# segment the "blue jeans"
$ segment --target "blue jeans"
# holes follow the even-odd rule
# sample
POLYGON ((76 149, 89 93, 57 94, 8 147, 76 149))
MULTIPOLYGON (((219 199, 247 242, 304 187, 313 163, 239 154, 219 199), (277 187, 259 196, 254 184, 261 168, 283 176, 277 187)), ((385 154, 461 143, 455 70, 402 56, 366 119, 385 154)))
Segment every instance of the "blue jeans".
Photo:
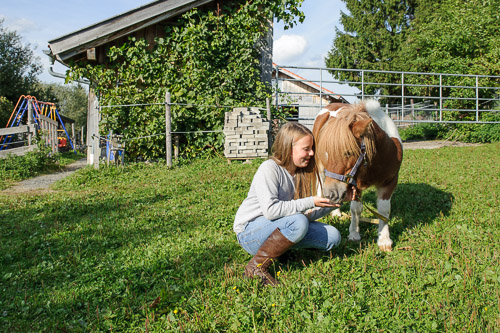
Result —
POLYGON ((262 216, 255 219, 247 224, 245 230, 237 235, 238 241, 245 251, 254 256, 261 246, 275 229, 279 228, 282 234, 289 240, 296 244, 291 248, 313 248, 328 251, 340 244, 341 238, 339 231, 333 226, 315 221, 310 222, 304 214, 297 214, 273 220, 269 220, 262 216))

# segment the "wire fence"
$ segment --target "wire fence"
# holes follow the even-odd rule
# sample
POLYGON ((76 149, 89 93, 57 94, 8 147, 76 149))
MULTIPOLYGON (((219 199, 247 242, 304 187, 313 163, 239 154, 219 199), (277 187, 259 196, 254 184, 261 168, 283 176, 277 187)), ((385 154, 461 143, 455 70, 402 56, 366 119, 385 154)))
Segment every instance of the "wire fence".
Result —
MULTIPOLYGON (((169 92, 165 97, 165 102, 147 103, 135 103, 125 104, 105 105, 99 106, 99 114, 104 109, 134 107, 144 107, 165 106, 165 130, 164 132, 125 138, 121 135, 113 134, 112 130, 107 136, 97 135, 93 135, 91 139, 97 139, 107 146, 106 152, 106 156, 103 156, 101 151, 101 157, 105 157, 108 161, 113 160, 113 156, 109 156, 112 149, 119 149, 124 155, 127 147, 132 142, 152 138, 165 137, 166 157, 167 165, 172 166, 172 157, 177 158, 179 153, 179 135, 186 135, 221 134, 224 132, 223 128, 219 129, 195 130, 172 130, 172 108, 178 107, 187 108, 214 108, 231 110, 235 108, 242 107, 241 105, 221 105, 207 104, 181 103, 171 102, 169 92), (172 143, 172 135, 174 139, 172 143)), ((266 101, 267 108, 251 107, 257 109, 261 112, 265 110, 270 117, 270 101, 266 101)))
MULTIPOLYGON (((493 106, 500 106, 500 76, 470 75, 363 70, 354 70, 289 66, 276 66, 273 82, 274 92, 273 107, 281 113, 289 113, 293 116, 284 120, 299 121, 311 128, 317 113, 330 102, 337 101, 352 103, 368 98, 391 101, 392 103, 383 104, 382 108, 398 126, 403 127, 424 123, 452 123, 499 124, 499 121, 484 120, 480 115, 485 112, 496 112, 493 106), (357 80, 340 80, 335 78, 334 72, 342 72, 358 78, 357 80), (449 116, 451 112, 462 112, 472 116, 457 120, 449 116), (304 79, 304 75, 309 75, 311 79, 304 79), (292 71, 299 71, 303 76, 297 74, 292 71), (383 79, 389 77, 389 82, 383 79), (417 94, 426 91, 430 93, 417 94)), ((191 130, 172 130, 172 108, 203 108, 234 109, 242 105, 221 105, 172 102, 167 91, 164 102, 148 103, 136 103, 99 106, 99 113, 106 108, 143 107, 163 106, 165 110, 165 128, 164 132, 117 139, 123 149, 134 142, 159 137, 165 138, 166 156, 167 165, 172 165, 172 145, 177 155, 179 151, 179 136, 219 134, 224 132, 223 128, 191 130)), ((260 112, 266 111, 271 122, 271 102, 266 100, 266 108, 258 108, 260 112)))
POLYGON ((277 108, 292 110, 295 119, 306 122, 311 126, 316 114, 327 104, 332 101, 343 101, 352 103, 369 98, 385 101, 381 105, 398 126, 406 126, 424 122, 443 123, 455 123, 496 124, 500 122, 483 119, 482 114, 489 112, 499 112, 494 107, 500 107, 500 76, 388 71, 289 66, 275 66, 273 84, 275 91, 274 103, 277 108), (453 112, 459 112, 466 115, 459 120, 453 119, 453 112))

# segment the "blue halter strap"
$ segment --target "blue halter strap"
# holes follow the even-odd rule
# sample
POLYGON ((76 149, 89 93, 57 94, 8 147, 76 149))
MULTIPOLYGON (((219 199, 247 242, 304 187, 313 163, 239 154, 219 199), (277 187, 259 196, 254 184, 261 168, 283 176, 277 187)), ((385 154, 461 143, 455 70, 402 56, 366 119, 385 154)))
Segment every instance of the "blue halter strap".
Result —
POLYGON ((366 156, 366 148, 363 137, 361 140, 360 150, 361 148, 361 153, 356 162, 354 166, 351 170, 347 175, 342 175, 331 172, 325 169, 324 172, 327 177, 335 179, 345 183, 349 185, 353 185, 354 187, 358 186, 355 178, 358 170, 361 165, 364 161, 366 156))

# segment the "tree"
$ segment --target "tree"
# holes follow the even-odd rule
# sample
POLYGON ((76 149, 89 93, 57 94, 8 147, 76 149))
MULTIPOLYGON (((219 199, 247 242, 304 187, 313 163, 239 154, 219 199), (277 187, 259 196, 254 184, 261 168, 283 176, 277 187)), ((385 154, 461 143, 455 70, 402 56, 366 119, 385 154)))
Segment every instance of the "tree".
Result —
POLYGON ((14 31, 10 31, 3 27, 3 18, 0 22, 0 96, 6 97, 11 103, 16 103, 20 96, 32 93, 34 86, 38 81, 36 76, 41 72, 41 68, 40 59, 35 56, 30 44, 23 45, 21 36, 14 31))
MULTIPOLYGON (((328 67, 336 68, 445 73, 492 75, 500 75, 500 65, 498 61, 500 53, 500 41, 498 17, 499 0, 416 0, 406 1, 358 0, 343 0, 351 14, 342 13, 341 22, 345 31, 337 30, 333 46, 325 60, 328 67)), ((332 71, 337 77, 357 82, 361 81, 360 76, 349 72, 332 71)), ((388 82, 395 75, 387 74, 369 74, 379 82, 388 82)), ((474 79, 453 78, 446 85, 471 85, 467 80, 474 79)), ((385 95, 400 95, 399 87, 386 87, 381 93, 385 95)), ((413 83, 434 85, 439 84, 429 77, 427 82, 422 82, 422 77, 413 78, 419 82, 411 82, 412 78, 407 78, 409 84, 413 83)), ((498 86, 498 81, 483 82, 483 86, 498 86)), ((367 92, 372 95, 379 88, 367 86, 367 92)), ((423 88, 413 87, 411 93, 418 94, 418 90, 423 88)), ((437 94, 437 90, 430 92, 431 96, 437 94)), ((463 90, 455 92, 463 94, 463 90)))
POLYGON ((12 113, 14 107, 13 103, 6 98, 7 97, 0 96, 0 128, 2 128, 6 126, 12 113))
POLYGON ((49 83, 51 84, 41 83, 37 89, 37 90, 41 91, 41 96, 53 96, 53 98, 40 99, 44 101, 55 103, 60 114, 75 120, 75 126, 76 130, 80 130, 82 126, 86 125, 87 119, 87 113, 88 95, 85 87, 78 83, 74 84, 65 84, 49 83))
MULTIPOLYGON (((420 0, 421 4, 417 7, 415 19, 412 24, 413 28, 402 47, 402 53, 405 57, 400 57, 399 61, 404 70, 443 73, 453 73, 483 75, 500 75, 500 42, 498 9, 500 5, 500 0, 440 0, 438 5, 431 1, 420 0)), ((475 77, 447 77, 447 81, 442 84, 450 86, 475 86, 475 77)), ((476 93, 474 89, 466 90, 462 89, 448 88, 447 95, 454 97, 461 97, 474 98, 476 93)), ((473 107, 475 102, 471 100, 446 101, 445 107, 460 109, 473 107)), ((500 79, 480 78, 480 85, 493 87, 500 86, 500 79)), ((494 99, 495 90, 481 90, 478 97, 494 99)), ((467 117, 467 114, 455 113, 455 117, 467 117)), ((432 93, 437 97, 439 93, 436 88, 432 93)), ((412 92, 419 93, 418 88, 414 87, 412 92)), ((437 77, 435 82, 425 82, 429 84, 437 84, 437 77)))
POLYGON ((400 57, 400 67, 405 67, 405 70, 451 73, 491 75, 500 75, 500 65, 498 61, 500 53, 499 14, 500 0, 441 0, 437 1, 419 0, 419 6, 416 7, 415 18, 412 22, 412 28, 402 46, 402 52, 404 56, 400 57))
MULTIPOLYGON (((378 0, 344 0, 349 13, 342 12, 340 21, 344 30, 337 29, 332 48, 325 59, 326 66, 332 68, 354 69, 389 70, 398 70, 401 45, 406 41, 414 15, 417 0, 392 0, 388 1, 378 0)), ((354 72, 331 71, 339 80, 347 80, 361 82, 361 75, 354 72)), ((375 93, 375 87, 367 87, 368 93, 375 93)), ((387 86, 385 94, 389 94, 395 89, 387 86)), ((373 74, 372 80, 377 80, 377 74, 373 74)))

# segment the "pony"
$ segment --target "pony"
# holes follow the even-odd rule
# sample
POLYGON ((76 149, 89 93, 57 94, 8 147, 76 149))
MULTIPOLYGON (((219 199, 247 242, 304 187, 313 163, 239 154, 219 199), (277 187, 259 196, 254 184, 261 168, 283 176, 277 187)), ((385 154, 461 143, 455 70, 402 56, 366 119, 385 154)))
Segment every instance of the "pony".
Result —
MULTIPOLYGON (((382 111, 378 102, 374 100, 369 100, 354 104, 330 103, 316 117, 313 127, 313 133, 316 143, 316 160, 319 176, 314 182, 318 190, 318 195, 329 198, 331 202, 340 204, 346 201, 350 201, 351 221, 348 240, 357 241, 361 239, 359 229, 360 216, 363 208, 360 198, 363 191, 372 186, 376 186, 377 198, 377 207, 379 220, 377 245, 381 251, 392 251, 392 242, 387 221, 390 215, 391 205, 390 201, 398 182, 398 176, 403 156, 402 142, 394 122, 382 111), (354 192, 356 196, 352 199, 354 192)), ((340 208, 332 213, 340 216, 340 208)))

